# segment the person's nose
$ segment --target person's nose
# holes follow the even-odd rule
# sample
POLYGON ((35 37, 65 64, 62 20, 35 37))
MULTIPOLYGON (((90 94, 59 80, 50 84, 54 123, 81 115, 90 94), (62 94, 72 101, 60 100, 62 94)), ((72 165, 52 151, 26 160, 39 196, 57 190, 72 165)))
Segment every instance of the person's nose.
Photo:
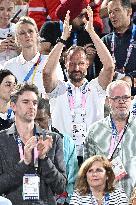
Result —
POLYGON ((9 11, 5 9, 3 13, 3 14, 6 18, 9 14, 9 11))
POLYGON ((110 18, 113 19, 115 18, 115 12, 111 12, 110 14, 110 18))
POLYGON ((118 101, 120 104, 124 104, 125 100, 125 98, 124 100, 121 96, 118 101))
POLYGON ((29 103, 29 107, 30 109, 34 109, 34 104, 31 100, 29 103))
POLYGON ((79 71, 79 64, 77 62, 75 65, 75 70, 78 71, 79 71))
POLYGON ((10 86, 10 92, 14 92, 16 88, 16 85, 12 84, 10 86))
POLYGON ((26 38, 27 37, 31 36, 30 35, 30 34, 27 30, 25 33, 26 38))
POLYGON ((97 174, 96 170, 95 172, 94 170, 92 173, 92 176, 96 176, 97 174))

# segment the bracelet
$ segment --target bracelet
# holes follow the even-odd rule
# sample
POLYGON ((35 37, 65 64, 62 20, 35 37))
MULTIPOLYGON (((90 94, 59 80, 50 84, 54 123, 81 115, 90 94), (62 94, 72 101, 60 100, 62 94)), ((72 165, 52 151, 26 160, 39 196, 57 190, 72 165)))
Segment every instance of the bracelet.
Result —
POLYGON ((60 42, 65 45, 66 45, 66 40, 62 39, 63 38, 58 38, 56 41, 56 43, 60 42))

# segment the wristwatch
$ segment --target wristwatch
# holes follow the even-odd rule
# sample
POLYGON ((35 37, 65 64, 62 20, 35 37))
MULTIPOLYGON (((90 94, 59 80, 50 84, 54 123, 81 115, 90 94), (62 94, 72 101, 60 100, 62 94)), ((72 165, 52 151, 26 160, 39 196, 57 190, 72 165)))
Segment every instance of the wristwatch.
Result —
POLYGON ((56 43, 60 42, 64 44, 65 46, 66 44, 66 40, 62 39, 63 38, 58 38, 56 41, 56 43))

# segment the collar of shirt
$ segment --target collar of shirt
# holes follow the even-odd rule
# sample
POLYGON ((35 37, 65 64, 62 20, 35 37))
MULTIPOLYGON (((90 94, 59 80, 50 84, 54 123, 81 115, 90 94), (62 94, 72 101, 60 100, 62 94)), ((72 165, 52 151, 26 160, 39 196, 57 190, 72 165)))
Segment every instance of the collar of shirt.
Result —
POLYGON ((34 64, 36 63, 40 55, 40 53, 38 51, 35 56, 29 61, 26 61, 24 58, 23 54, 22 53, 19 55, 20 61, 22 65, 27 63, 30 62, 34 64))
POLYGON ((131 23, 127 30, 123 33, 119 33, 115 31, 117 30, 112 31, 115 32, 116 36, 123 37, 121 36, 127 35, 132 33, 133 25, 132 23, 131 23))
MULTIPOLYGON (((78 88, 82 90, 86 82, 88 82, 86 78, 84 79, 84 83, 79 87, 78 88)), ((67 85, 70 85, 72 89, 73 89, 77 88, 69 81, 71 80, 68 80, 67 85)))
MULTIPOLYGON (((128 119, 128 124, 131 124, 133 122, 133 120, 135 120, 135 118, 132 113, 129 113, 129 119, 128 119)), ((110 128, 112 128, 112 125, 111 125, 111 118, 110 115, 108 117, 104 118, 107 122, 110 128), (107 120, 106 119, 107 119, 107 120)))
POLYGON ((15 29, 15 24, 14 23, 10 23, 7 28, 3 29, 4 28, 0 28, 0 39, 4 39, 7 38, 8 33, 12 34, 14 37, 15 29))
MULTIPOLYGON (((36 124, 34 124, 34 129, 33 127, 34 133, 34 135, 39 135, 37 136, 44 135, 45 135, 46 132, 36 124)), ((17 129, 15 123, 13 123, 11 127, 7 130, 7 134, 12 135, 17 135, 18 133, 17 134, 17 129)))

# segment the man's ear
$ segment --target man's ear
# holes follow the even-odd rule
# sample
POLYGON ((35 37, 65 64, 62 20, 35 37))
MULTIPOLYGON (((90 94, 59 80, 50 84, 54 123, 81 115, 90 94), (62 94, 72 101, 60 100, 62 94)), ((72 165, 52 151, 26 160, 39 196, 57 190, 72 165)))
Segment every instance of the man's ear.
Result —
POLYGON ((10 106, 11 108, 15 113, 16 109, 16 104, 14 102, 10 102, 10 106))
POLYGON ((109 106, 109 98, 107 96, 105 100, 105 105, 109 106))
POLYGON ((128 16, 131 16, 132 14, 132 8, 128 8, 128 16))

